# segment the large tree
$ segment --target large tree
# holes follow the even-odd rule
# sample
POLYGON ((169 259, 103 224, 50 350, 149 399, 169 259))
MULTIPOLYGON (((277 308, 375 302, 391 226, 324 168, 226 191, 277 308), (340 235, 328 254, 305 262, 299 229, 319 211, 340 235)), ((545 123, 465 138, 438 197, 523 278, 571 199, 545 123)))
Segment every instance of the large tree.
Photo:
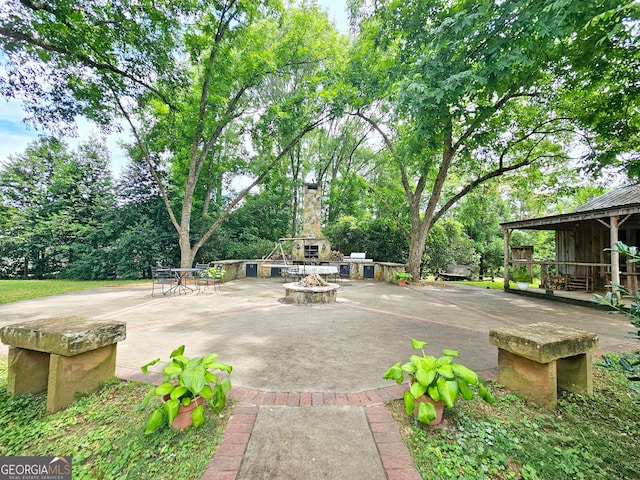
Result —
POLYGON ((300 8, 283 9, 280 2, 265 0, 219 0, 133 3, 124 0, 98 5, 91 1, 58 0, 45 3, 23 0, 6 3, 0 10, 0 42, 7 53, 6 74, 0 81, 4 95, 21 97, 36 121, 52 123, 84 115, 112 128, 117 118, 124 119, 133 133, 139 152, 153 175, 178 238, 182 266, 191 266, 197 252, 240 201, 293 147, 305 134, 327 119, 332 70, 338 66, 344 42, 313 2, 304 2, 300 8), (220 181, 220 172, 235 171, 249 176, 245 186, 230 197, 218 208, 208 208, 207 199, 217 191, 210 181, 220 181), (223 150, 236 137, 235 145, 246 145, 244 159, 223 150), (282 93, 274 103, 264 94, 277 81, 282 93), (168 178, 181 180, 176 186, 164 180, 168 178), (160 173, 168 168, 172 173, 167 177, 160 173), (201 207, 195 219, 194 207, 201 207))
POLYGON ((130 154, 131 159, 123 170, 117 184, 117 207, 114 220, 114 227, 118 230, 110 250, 115 268, 116 276, 120 278, 144 278, 150 276, 149 266, 155 264, 172 265, 180 254, 175 239, 175 229, 167 217, 165 207, 156 184, 138 151, 133 147, 130 154))
POLYGON ((112 181, 107 165, 109 160, 106 147, 94 139, 72 151, 66 144, 51 137, 43 137, 31 143, 23 154, 12 156, 0 166, 0 190, 4 208, 2 223, 6 226, 0 234, 0 257, 3 261, 3 273, 8 276, 19 275, 26 277, 32 274, 37 278, 59 274, 76 278, 105 278, 113 273, 105 247, 112 239, 110 219, 115 209, 112 181))
MULTIPOLYGON (((601 31, 596 43, 587 27, 600 12, 618 5, 616 1, 590 1, 586 2, 515 0, 507 2, 458 0, 452 1, 415 0, 409 1, 381 0, 372 3, 350 2, 361 18, 358 48, 352 62, 352 77, 359 90, 353 101, 359 109, 354 113, 375 127, 387 146, 389 161, 396 166, 410 212, 408 269, 417 276, 427 236, 433 225, 462 197, 484 182, 508 172, 541 162, 566 161, 570 155, 570 135, 578 133, 574 111, 555 107, 570 91, 573 65, 588 35, 591 55, 605 57, 614 41, 601 31)), ((612 22, 624 30, 623 15, 612 22)))

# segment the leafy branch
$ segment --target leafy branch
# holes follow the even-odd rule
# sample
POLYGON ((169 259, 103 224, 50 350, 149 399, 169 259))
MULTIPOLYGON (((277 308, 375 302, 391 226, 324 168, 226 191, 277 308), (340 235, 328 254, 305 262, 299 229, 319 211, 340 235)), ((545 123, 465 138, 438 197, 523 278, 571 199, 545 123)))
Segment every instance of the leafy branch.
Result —
MULTIPOLYGON (((614 309, 609 313, 618 314, 625 314, 630 321, 631 325, 638 329, 636 332, 629 332, 640 341, 640 291, 630 292, 623 286, 612 282, 612 291, 607 292, 605 295, 594 294, 594 301, 614 309), (621 299, 631 300, 628 308, 621 299)), ((627 263, 640 263, 640 252, 636 246, 629 246, 619 240, 613 249, 606 249, 606 250, 627 256, 627 263)))

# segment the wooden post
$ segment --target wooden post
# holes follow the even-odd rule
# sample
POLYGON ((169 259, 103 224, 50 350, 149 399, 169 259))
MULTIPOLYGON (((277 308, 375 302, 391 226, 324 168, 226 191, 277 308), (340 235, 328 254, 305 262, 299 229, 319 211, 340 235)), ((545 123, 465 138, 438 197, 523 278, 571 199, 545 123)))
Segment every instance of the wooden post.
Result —
POLYGON ((509 289, 509 243, 510 233, 509 229, 504 229, 504 275, 503 273, 504 281, 504 289, 507 290, 509 289))
POLYGON ((619 296, 619 294, 617 285, 620 285, 620 273, 619 254, 615 248, 619 238, 618 235, 618 231, 619 225, 617 216, 610 216, 610 245, 612 249, 611 254, 611 271, 612 293, 619 296))

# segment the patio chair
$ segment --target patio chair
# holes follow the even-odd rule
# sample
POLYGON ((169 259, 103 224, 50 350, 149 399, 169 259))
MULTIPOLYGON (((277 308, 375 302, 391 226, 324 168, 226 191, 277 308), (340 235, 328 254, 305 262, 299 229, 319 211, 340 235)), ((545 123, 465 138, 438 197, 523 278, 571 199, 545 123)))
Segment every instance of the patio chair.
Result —
POLYGON ((210 263, 196 263, 195 268, 199 270, 193 273, 194 282, 199 292, 201 286, 206 284, 203 281, 203 276, 205 276, 208 270, 210 266, 210 263))
POLYGON ((290 277, 291 281, 295 281, 300 279, 304 277, 303 271, 301 270, 299 266, 290 266, 284 269, 285 282, 287 282, 290 277))
POLYGON ((328 276, 328 280, 331 282, 341 285, 343 284, 342 277, 339 266, 336 271, 328 276))
MULTIPOLYGON (((215 294, 219 292, 219 287, 221 280, 220 278, 209 275, 210 269, 210 264, 197 264, 195 268, 200 268, 200 266, 204 266, 201 271, 207 273, 198 274, 197 280, 199 288, 202 285, 206 291, 209 285, 213 285, 215 294)), ((221 269, 221 267, 214 267, 217 269, 221 269)))
POLYGON ((152 297, 153 297, 156 285, 161 285, 162 289, 162 294, 165 295, 178 285, 178 279, 174 273, 168 268, 158 267, 151 266, 152 286, 152 297), (167 285, 170 287, 165 292, 165 287, 167 285))

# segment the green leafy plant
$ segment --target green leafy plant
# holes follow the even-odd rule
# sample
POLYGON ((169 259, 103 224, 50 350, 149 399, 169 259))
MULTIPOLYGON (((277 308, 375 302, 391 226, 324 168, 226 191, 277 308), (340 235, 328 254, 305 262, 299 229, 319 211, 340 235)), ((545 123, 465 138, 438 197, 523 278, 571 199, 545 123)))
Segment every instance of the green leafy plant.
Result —
POLYGON ((394 277, 395 281, 411 281, 413 277, 411 273, 403 271, 400 271, 396 272, 394 277))
POLYGON ((619 372, 625 375, 629 383, 629 388, 635 393, 634 397, 634 401, 636 404, 640 404, 640 351, 638 352, 630 352, 618 354, 610 354, 602 356, 602 361, 595 365, 607 370, 619 372))
MULTIPOLYGON (((403 383, 405 372, 410 380, 410 389, 404 393, 404 402, 407 415, 412 415, 415 407, 415 400, 425 395, 435 402, 442 401, 447 408, 452 408, 460 394, 466 400, 471 400, 474 396, 472 388, 477 388, 479 396, 488 403, 493 403, 494 399, 492 395, 480 381, 476 373, 465 366, 454 362, 452 358, 461 356, 458 351, 447 349, 442 350, 443 356, 438 358, 425 354, 423 347, 429 343, 421 341, 412 338, 412 348, 421 351, 422 355, 411 355, 409 360, 406 364, 396 363, 383 374, 383 379, 394 380, 399 384, 403 383)), ((429 424, 436 417, 436 411, 434 406, 427 402, 423 402, 418 405, 417 417, 418 421, 429 424)))
MULTIPOLYGON (((622 285, 612 282, 611 284, 612 290, 605 295, 594 294, 594 301, 612 308, 611 313, 621 313, 626 315, 632 326, 639 330, 631 333, 638 339, 640 339, 640 291, 630 292, 622 285), (629 306, 625 306, 624 299, 629 300, 629 306)), ((626 255, 628 263, 640 263, 640 252, 636 246, 629 246, 622 242, 618 241, 613 249, 604 249, 608 251, 615 251, 622 255, 626 255)))
POLYGON ((605 480, 616 478, 636 478, 640 467, 640 458, 637 454, 637 443, 628 439, 640 431, 640 409, 629 394, 628 383, 617 367, 604 370, 599 367, 593 369, 594 395, 568 394, 559 396, 557 409, 549 410, 494 383, 493 389, 497 398, 496 405, 488 406, 478 398, 468 402, 458 403, 450 413, 446 428, 438 431, 427 430, 406 416, 402 402, 389 402, 389 409, 423 478, 467 480, 491 479, 534 480, 572 480, 576 479, 605 480))
MULTIPOLYGON (((225 372, 230 375, 232 366, 216 361, 219 355, 213 354, 202 357, 189 358, 184 355, 185 346, 183 345, 170 354, 171 361, 163 368, 164 382, 158 386, 151 387, 143 401, 138 408, 139 412, 147 407, 154 396, 159 396, 166 400, 162 405, 154 410, 150 415, 144 433, 151 433, 166 424, 171 425, 176 417, 180 406, 187 406, 201 398, 205 400, 218 415, 226 403, 226 394, 232 387, 228 376, 221 379, 215 372, 225 372)), ((193 426, 197 428, 204 423, 204 405, 197 405, 192 412, 193 426)), ((141 367, 143 373, 147 374, 149 367, 161 361, 159 357, 141 367)))
POLYGON ((217 279, 221 280, 224 276, 226 272, 225 269, 219 266, 215 266, 198 272, 198 275, 203 278, 210 278, 217 279))
POLYGON ((527 271, 526 267, 522 266, 512 271, 512 278, 514 282, 521 283, 531 283, 533 279, 531 275, 527 271))

